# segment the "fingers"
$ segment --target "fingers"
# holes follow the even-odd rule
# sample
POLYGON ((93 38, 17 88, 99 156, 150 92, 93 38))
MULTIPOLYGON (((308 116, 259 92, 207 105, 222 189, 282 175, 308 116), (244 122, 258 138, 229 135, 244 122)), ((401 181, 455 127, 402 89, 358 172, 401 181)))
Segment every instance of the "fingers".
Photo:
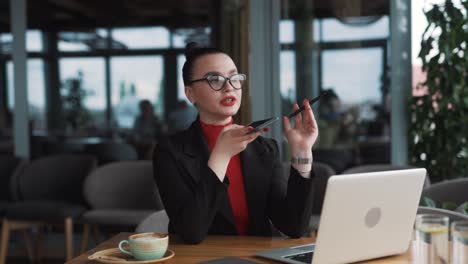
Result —
POLYGON ((265 132, 266 131, 261 130, 263 131, 258 131, 254 133, 249 134, 250 137, 245 140, 246 143, 248 144, 255 140, 256 138, 265 132))
POLYGON ((264 133, 264 131, 262 130, 258 131, 256 131, 249 133, 245 134, 241 137, 238 139, 241 141, 249 141, 249 142, 253 140, 259 136, 260 135, 264 133))
POLYGON ((310 104, 308 99, 304 99, 303 104, 305 109, 302 113, 302 119, 304 123, 313 123, 313 112, 312 112, 310 104))
POLYGON ((289 130, 290 131, 292 129, 291 126, 289 119, 287 116, 283 116, 283 121, 284 133, 287 134, 289 130))
POLYGON ((221 134, 231 135, 232 136, 237 137, 248 133, 251 129, 250 127, 241 126, 241 125, 232 124, 223 128, 223 129, 221 132, 221 134))
POLYGON ((244 128, 244 126, 239 125, 235 124, 231 124, 226 126, 222 129, 222 132, 228 131, 233 129, 237 129, 244 128))
MULTIPOLYGON (((295 128, 299 128, 302 127, 302 116, 301 114, 297 114, 294 118, 295 124, 295 128)), ((293 106, 293 110, 295 111, 299 109, 299 106, 296 102, 293 106)))
POLYGON ((316 121, 315 116, 312 110, 311 112, 310 110, 311 114, 311 118, 314 129, 318 129, 318 126, 316 121))

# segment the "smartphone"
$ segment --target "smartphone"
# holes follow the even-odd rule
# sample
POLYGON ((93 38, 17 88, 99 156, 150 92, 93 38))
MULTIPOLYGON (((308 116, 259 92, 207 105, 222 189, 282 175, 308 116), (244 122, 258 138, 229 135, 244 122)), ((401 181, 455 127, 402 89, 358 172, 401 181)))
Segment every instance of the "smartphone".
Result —
POLYGON ((266 119, 263 120, 255 121, 249 124, 248 126, 250 126, 254 128, 255 129, 251 131, 248 133, 253 133, 259 131, 275 122, 279 120, 279 117, 274 117, 266 119))

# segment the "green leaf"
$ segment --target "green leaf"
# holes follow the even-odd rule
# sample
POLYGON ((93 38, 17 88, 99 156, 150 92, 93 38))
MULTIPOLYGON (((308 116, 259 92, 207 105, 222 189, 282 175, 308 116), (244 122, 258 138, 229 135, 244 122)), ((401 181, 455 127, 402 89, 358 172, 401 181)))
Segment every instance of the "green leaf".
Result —
POLYGON ((429 207, 436 208, 436 204, 435 203, 431 198, 427 197, 422 197, 421 202, 420 200, 420 205, 423 206, 429 207))
POLYGON ((443 201, 442 206, 441 208, 446 210, 450 210, 452 211, 456 209, 457 208, 457 204, 453 202, 447 201, 449 202, 444 202, 443 201))
POLYGON ((465 202, 456 208, 455 211, 468 215, 468 201, 466 202, 465 202))

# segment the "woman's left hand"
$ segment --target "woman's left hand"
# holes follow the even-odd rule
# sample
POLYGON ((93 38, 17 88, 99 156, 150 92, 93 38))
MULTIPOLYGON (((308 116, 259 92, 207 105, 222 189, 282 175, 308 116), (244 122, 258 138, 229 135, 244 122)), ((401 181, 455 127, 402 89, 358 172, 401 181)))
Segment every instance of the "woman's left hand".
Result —
MULTIPOLYGON (((312 147, 316 141, 318 136, 318 127, 314 115, 312 111, 308 100, 304 98, 303 104, 305 108, 301 113, 297 114, 294 118, 295 124, 293 129, 288 117, 284 116, 283 118, 284 132, 291 149, 292 155, 301 155, 301 153, 309 153, 312 149, 312 147)), ((295 111, 300 108, 297 103, 295 103, 293 107, 295 111)))

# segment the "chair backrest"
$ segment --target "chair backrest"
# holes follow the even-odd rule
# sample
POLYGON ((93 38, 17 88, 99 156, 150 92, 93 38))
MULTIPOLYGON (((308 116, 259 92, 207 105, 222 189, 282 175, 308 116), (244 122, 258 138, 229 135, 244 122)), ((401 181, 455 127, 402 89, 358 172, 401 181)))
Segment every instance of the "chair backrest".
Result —
POLYGON ((435 201, 439 207, 443 202, 453 202, 459 205, 463 203, 468 201, 468 178, 461 178, 459 179, 454 179, 436 183, 431 185, 423 190, 422 197, 426 197, 430 198, 435 201))
POLYGON ((94 155, 98 160, 99 165, 106 164, 111 162, 122 161, 132 161, 138 159, 138 155, 134 147, 126 143, 120 142, 105 142, 103 143, 87 145, 84 151, 88 154, 94 155))
POLYGON ((56 155, 38 159, 31 162, 16 176, 19 198, 22 200, 58 200, 79 203, 85 202, 82 195, 82 185, 85 178, 96 166, 96 161, 94 157, 85 155, 56 155))
POLYGON ((358 144, 357 148, 359 155, 359 164, 374 164, 391 163, 391 145, 389 141, 369 141, 369 142, 358 144))
POLYGON ((412 166, 401 166, 389 164, 372 164, 370 165, 363 165, 352 167, 342 172, 341 174, 347 174, 364 173, 368 172, 387 171, 396 170, 407 169, 416 168, 412 166))
POLYGON ((319 162, 324 163, 330 166, 336 173, 340 173, 354 164, 355 164, 355 154, 352 149, 348 148, 321 148, 313 150, 314 163, 319 162))
MULTIPOLYGON (((403 165, 381 164, 372 164, 370 165, 363 165, 352 167, 342 172, 341 174, 350 174, 363 173, 370 172, 387 171, 396 170, 411 169, 418 168, 413 166, 407 165, 403 165)), ((428 176, 426 176, 425 182, 424 186, 427 187, 430 185, 430 180, 428 176)))
POLYGON ((419 206, 417 213, 418 214, 436 214, 441 215, 448 216, 450 220, 450 222, 455 221, 468 221, 468 215, 463 214, 458 212, 446 210, 445 209, 435 208, 429 207, 419 206))
MULTIPOLYGON (((315 175, 315 179, 316 185, 314 194, 313 207, 313 214, 320 214, 322 209, 323 203, 324 198, 328 180, 331 176, 336 175, 336 173, 332 167, 324 163, 313 161, 313 168, 315 175)), ((283 162, 283 171, 285 175, 289 175, 290 166, 291 166, 289 162, 283 162)))
POLYGON ((0 158, 0 201, 13 201, 13 196, 12 191, 17 188, 11 186, 14 181, 13 177, 15 177, 16 173, 21 170, 21 169, 26 163, 26 161, 18 157, 10 155, 1 155, 0 158))
POLYGON ((322 209, 326 190, 328 182, 328 180, 331 176, 336 175, 336 173, 333 168, 328 165, 324 163, 318 162, 314 162, 313 167, 315 175, 315 179, 316 185, 314 195, 313 207, 312 214, 321 214, 322 209))
POLYGON ((86 200, 93 209, 138 209, 161 210, 163 207, 156 184, 153 177, 152 161, 123 161, 108 164, 98 168, 87 177, 84 183, 84 195, 86 200))
POLYGON ((151 232, 164 233, 168 233, 169 218, 165 210, 161 210, 159 211, 154 213, 149 216, 142 221, 137 227, 135 231, 135 232, 140 233, 151 232))

